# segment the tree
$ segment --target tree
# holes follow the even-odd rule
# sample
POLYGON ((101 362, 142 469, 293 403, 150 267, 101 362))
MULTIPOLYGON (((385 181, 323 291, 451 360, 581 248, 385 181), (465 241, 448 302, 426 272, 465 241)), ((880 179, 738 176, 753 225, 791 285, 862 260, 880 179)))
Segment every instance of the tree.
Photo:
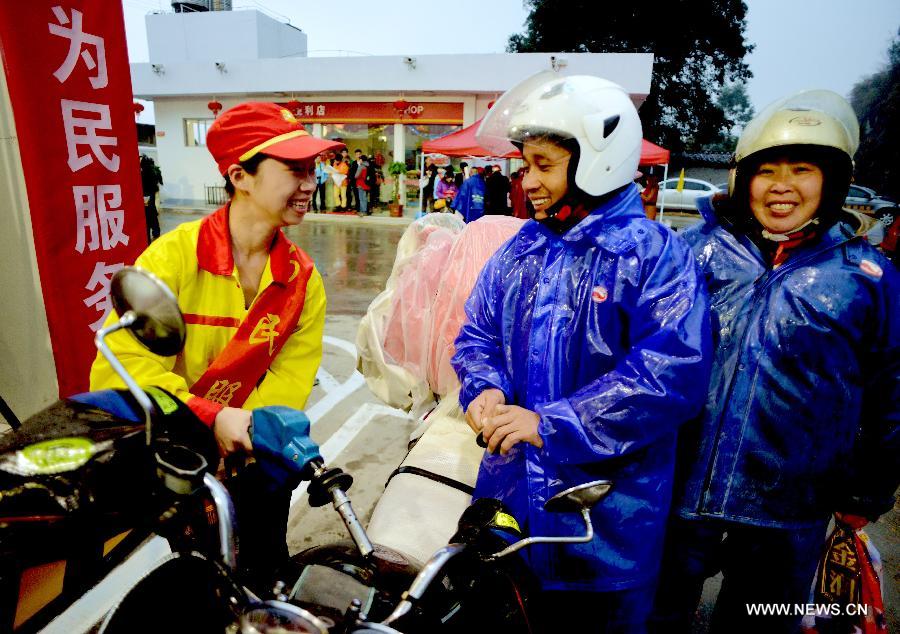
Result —
POLYGON ((717 139, 704 145, 703 150, 717 152, 733 152, 737 143, 739 134, 754 116, 754 111, 747 94, 745 83, 733 83, 724 85, 715 103, 723 110, 726 120, 731 123, 721 130, 717 139))
POLYGON ((525 0, 524 5, 530 9, 524 33, 509 37, 508 52, 650 52, 654 54, 653 76, 649 95, 640 109, 646 137, 673 150, 696 149, 717 141, 736 122, 728 118, 716 99, 727 82, 740 83, 752 76, 743 58, 753 47, 744 41, 747 6, 741 0, 673 0, 669 2, 597 2, 593 0, 525 0))
POLYGON ((888 62, 882 70, 857 82, 851 92, 851 103, 860 121, 861 142, 856 158, 855 180, 861 184, 870 186, 880 193, 900 200, 900 29, 898 34, 888 49, 888 62))

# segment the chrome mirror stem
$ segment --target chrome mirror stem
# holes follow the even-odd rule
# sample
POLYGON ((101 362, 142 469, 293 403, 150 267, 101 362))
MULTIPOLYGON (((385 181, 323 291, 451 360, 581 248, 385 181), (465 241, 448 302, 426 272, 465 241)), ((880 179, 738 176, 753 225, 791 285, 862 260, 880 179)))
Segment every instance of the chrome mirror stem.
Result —
POLYGON ((118 322, 106 328, 101 328, 97 333, 94 340, 96 346, 110 364, 113 369, 124 382, 143 410, 145 417, 145 430, 146 444, 150 447, 152 438, 151 427, 151 420, 155 409, 151 400, 137 384, 118 359, 111 351, 105 343, 105 337, 116 331, 131 326, 136 320, 135 312, 127 311, 121 317, 118 322))
POLYGON ((512 544, 508 547, 488 557, 486 561, 492 561, 508 555, 530 545, 540 543, 584 543, 589 542, 593 539, 594 533, 592 523, 590 517, 590 509, 582 506, 581 513, 586 525, 586 534, 579 537, 530 537, 519 541, 512 544))
POLYGON ((220 547, 223 563, 231 570, 237 570, 235 538, 234 534, 235 513, 232 500, 227 490, 222 483, 218 481, 214 475, 206 473, 203 479, 204 484, 210 492, 217 512, 220 547))

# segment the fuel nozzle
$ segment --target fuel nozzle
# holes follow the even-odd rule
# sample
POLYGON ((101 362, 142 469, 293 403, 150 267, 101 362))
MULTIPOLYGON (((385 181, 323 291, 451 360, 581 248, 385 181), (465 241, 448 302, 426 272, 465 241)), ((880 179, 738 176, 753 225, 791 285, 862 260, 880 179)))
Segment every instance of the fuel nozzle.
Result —
POLYGON ((353 482, 352 476, 335 467, 327 467, 321 459, 317 458, 308 463, 308 468, 312 470, 310 483, 308 489, 309 504, 313 507, 320 507, 331 502, 341 517, 360 553, 364 557, 370 555, 374 549, 366 533, 354 512, 349 498, 346 494, 353 482))

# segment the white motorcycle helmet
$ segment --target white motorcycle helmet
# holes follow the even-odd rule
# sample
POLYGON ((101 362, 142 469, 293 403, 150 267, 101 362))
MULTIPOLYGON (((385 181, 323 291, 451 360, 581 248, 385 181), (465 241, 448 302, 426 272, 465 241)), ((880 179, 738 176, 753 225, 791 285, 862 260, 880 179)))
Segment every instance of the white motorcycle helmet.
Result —
POLYGON ((827 224, 836 220, 847 194, 853 170, 853 157, 859 147, 859 124, 853 109, 843 97, 829 90, 804 90, 778 100, 767 107, 746 125, 737 144, 734 157, 735 165, 729 176, 729 195, 739 209, 744 209, 748 203, 750 183, 759 164, 765 160, 783 156, 812 161, 822 169, 824 178, 821 203, 817 216, 827 224))
POLYGON ((639 163, 642 139, 642 128, 637 111, 627 92, 617 84, 598 77, 585 75, 561 76, 548 71, 526 79, 503 94, 485 116, 475 136, 481 146, 498 155, 506 154, 529 139, 545 137, 576 141, 579 150, 578 163, 574 173, 575 186, 590 196, 600 196, 632 182, 639 163))

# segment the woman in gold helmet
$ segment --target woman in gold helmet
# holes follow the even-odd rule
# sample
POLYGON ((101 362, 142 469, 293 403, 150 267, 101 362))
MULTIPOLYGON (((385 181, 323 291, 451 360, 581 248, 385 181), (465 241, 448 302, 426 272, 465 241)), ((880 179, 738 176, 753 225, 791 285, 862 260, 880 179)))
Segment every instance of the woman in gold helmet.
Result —
POLYGON ((831 514, 854 528, 891 509, 900 471, 900 276, 895 268, 862 237, 859 219, 842 211, 858 141, 858 123, 847 101, 830 91, 802 91, 772 104, 746 127, 737 145, 729 195, 700 202, 706 222, 684 234, 698 259, 710 296, 715 352, 707 405, 696 423, 682 427, 676 488, 653 619, 654 632, 689 632, 705 579, 721 571, 725 574, 712 619, 712 631, 798 632, 802 610, 778 616, 752 615, 747 604, 806 605, 831 514))

